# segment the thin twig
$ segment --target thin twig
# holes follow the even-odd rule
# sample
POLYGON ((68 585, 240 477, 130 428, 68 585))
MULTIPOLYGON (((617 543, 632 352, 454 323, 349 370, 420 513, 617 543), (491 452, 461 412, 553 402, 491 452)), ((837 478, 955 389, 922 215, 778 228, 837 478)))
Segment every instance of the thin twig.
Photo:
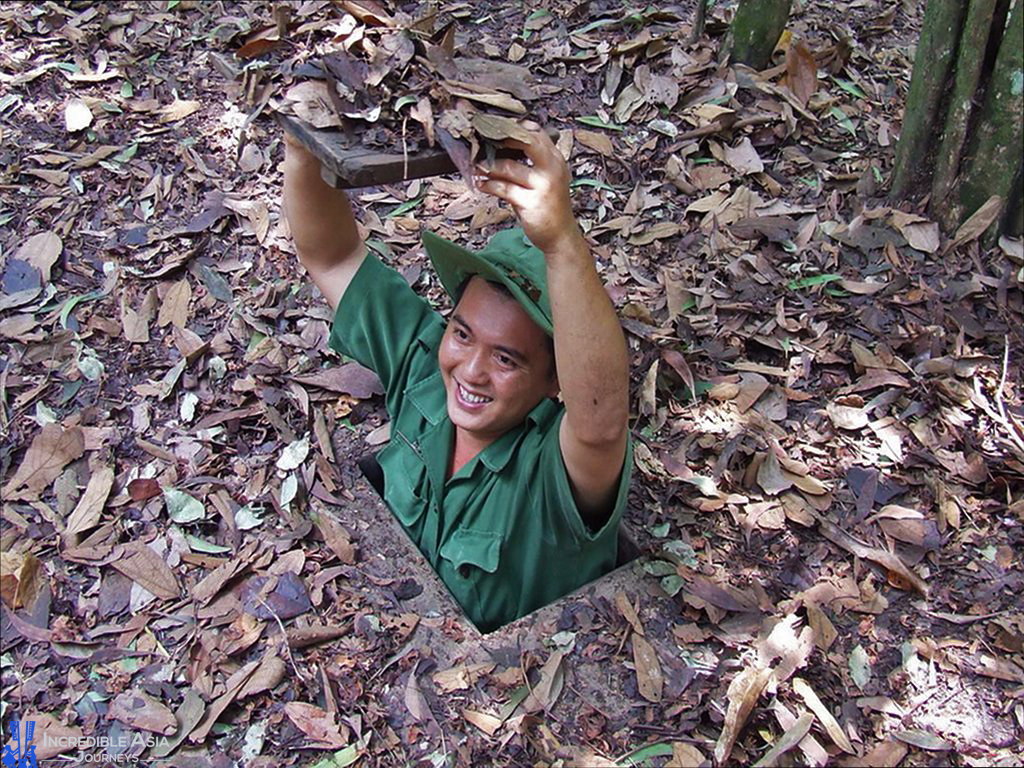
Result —
POLYGON ((287 638, 287 633, 283 624, 276 612, 271 608, 261 595, 257 594, 256 597, 260 604, 267 609, 276 622, 279 627, 283 641, 282 645, 289 662, 298 677, 304 683, 309 684, 310 680, 302 673, 295 662, 290 649, 287 638))
POLYGON ((1004 351, 1000 381, 995 394, 995 400, 997 408, 1004 421, 1008 421, 1002 394, 1005 386, 1008 368, 1009 350, 1009 346, 1008 335, 1004 335, 1004 351))

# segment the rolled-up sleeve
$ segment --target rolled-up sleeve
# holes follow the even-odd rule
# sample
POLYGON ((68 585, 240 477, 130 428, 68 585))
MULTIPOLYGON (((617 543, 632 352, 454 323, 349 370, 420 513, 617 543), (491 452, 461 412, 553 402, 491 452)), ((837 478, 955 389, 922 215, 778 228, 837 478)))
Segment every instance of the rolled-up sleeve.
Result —
POLYGON ((332 349, 353 359, 374 371, 384 385, 390 409, 392 397, 404 387, 408 377, 410 362, 424 351, 423 344, 437 340, 443 331, 443 320, 424 299, 416 294, 399 273, 384 264, 372 251, 366 257, 340 301, 334 317, 329 343, 332 349))

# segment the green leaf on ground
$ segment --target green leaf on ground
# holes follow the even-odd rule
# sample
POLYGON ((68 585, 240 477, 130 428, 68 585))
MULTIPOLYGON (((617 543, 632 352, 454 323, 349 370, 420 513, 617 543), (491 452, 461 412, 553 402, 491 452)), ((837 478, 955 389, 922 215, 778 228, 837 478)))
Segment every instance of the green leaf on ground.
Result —
POLYGON ((791 290, 800 290, 830 283, 843 279, 841 275, 829 273, 795 279, 789 282, 787 287, 791 290))
POLYGON ((185 492, 171 488, 165 488, 163 493, 169 516, 172 521, 181 524, 192 522, 205 518, 205 508, 202 502, 185 492))

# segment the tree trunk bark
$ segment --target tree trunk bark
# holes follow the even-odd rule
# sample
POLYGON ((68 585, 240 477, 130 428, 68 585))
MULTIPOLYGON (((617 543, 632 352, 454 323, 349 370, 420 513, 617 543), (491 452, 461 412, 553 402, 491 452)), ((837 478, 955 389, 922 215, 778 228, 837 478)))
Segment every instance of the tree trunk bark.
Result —
POLYGON ((921 36, 918 44, 899 142, 896 149, 895 172, 892 189, 895 196, 903 197, 914 183, 920 170, 925 167, 928 147, 935 133, 936 116, 941 114, 940 107, 961 31, 965 5, 961 0, 928 0, 921 36))
POLYGON ((965 159, 966 167, 960 183, 957 210, 953 211, 958 219, 971 214, 992 195, 1000 195, 1006 203, 1013 190, 1013 186, 1022 166, 1022 143, 1024 139, 1024 47, 1021 42, 1024 38, 1024 1, 1018 0, 1012 9, 1004 32, 975 133, 965 159))
POLYGON ((765 69, 770 62, 772 53, 788 19, 791 0, 739 0, 739 5, 731 26, 732 37, 731 58, 734 62, 742 63, 758 70, 765 69))
POLYGON ((992 30, 992 22, 997 0, 971 0, 965 23, 965 30, 960 42, 955 71, 955 81, 946 118, 940 150, 937 156, 932 186, 931 207, 936 208, 944 205, 958 174, 965 140, 981 75, 990 33, 998 35, 1001 30, 992 30))

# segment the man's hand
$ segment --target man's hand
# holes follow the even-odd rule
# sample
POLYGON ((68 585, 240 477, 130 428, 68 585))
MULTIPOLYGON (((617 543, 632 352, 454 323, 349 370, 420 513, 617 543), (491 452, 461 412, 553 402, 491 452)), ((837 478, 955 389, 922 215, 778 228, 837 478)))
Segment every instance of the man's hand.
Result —
POLYGON ((498 160, 486 165, 477 165, 477 172, 484 178, 477 184, 480 190, 504 200, 512 206, 526 235, 534 245, 546 254, 562 252, 579 245, 582 236, 572 211, 569 189, 571 174, 565 161, 546 133, 533 123, 524 123, 532 138, 529 144, 511 139, 505 141, 503 145, 523 151, 530 164, 507 159, 498 160))

